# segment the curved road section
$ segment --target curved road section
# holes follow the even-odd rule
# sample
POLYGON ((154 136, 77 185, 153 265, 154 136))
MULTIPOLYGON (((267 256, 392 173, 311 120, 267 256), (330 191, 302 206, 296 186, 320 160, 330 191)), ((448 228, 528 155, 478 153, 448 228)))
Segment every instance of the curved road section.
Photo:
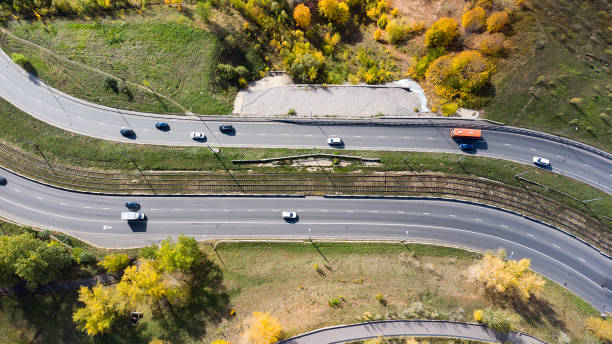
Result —
POLYGON ((327 239, 403 240, 464 247, 480 251, 504 247, 511 259, 530 258, 534 270, 565 286, 601 310, 610 310, 612 306, 611 278, 612 260, 590 246, 560 231, 509 212, 461 202, 417 199, 293 197, 203 197, 109 196, 68 191, 46 186, 0 169, 0 173, 7 177, 8 183, 0 188, 0 215, 23 224, 60 231, 78 237, 95 245, 113 248, 142 246, 181 234, 192 236, 199 240, 218 238, 252 238, 327 239), (139 201, 146 216, 146 221, 120 221, 120 213, 126 210, 124 204, 128 201, 139 201), (296 221, 285 221, 281 216, 281 211, 296 211, 299 217, 296 221))
MULTIPOLYGON (((146 144, 192 146, 206 145, 234 147, 327 148, 327 137, 343 137, 346 149, 375 150, 414 150, 459 153, 458 144, 449 138, 450 128, 436 127, 344 125, 317 125, 282 123, 269 121, 251 122, 246 121, 224 122, 233 124, 236 130, 230 134, 223 134, 217 129, 221 122, 205 120, 192 116, 164 116, 126 111, 93 104, 69 96, 46 85, 35 77, 28 74, 12 62, 4 52, 0 51, 0 96, 34 117, 65 130, 93 137, 110 140, 146 144), (189 137, 192 131, 203 132, 207 137, 207 142, 196 142, 189 137), (122 127, 132 128, 136 134, 131 140, 119 134, 122 127), (154 126, 155 122, 161 120, 169 123, 170 131, 159 131, 154 126)), ((543 156, 552 162, 552 172, 561 173, 586 183, 612 194, 612 160, 575 147, 531 136, 497 131, 485 131, 484 140, 476 145, 478 155, 493 157, 529 164, 533 156, 543 156)))
POLYGON ((480 324, 443 321, 413 320, 383 321, 331 327, 320 329, 278 342, 278 344, 331 344, 375 338, 379 336, 388 337, 401 337, 405 336, 416 337, 445 337, 495 343, 532 344, 544 344, 546 343, 530 335, 514 332, 506 334, 499 334, 480 324))

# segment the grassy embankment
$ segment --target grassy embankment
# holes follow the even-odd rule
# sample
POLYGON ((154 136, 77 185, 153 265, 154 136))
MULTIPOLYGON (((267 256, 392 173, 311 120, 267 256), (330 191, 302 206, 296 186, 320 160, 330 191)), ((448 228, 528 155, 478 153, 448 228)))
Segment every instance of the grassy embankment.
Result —
POLYGON ((122 18, 97 18, 95 22, 63 19, 46 21, 45 25, 39 22, 12 22, 8 28, 18 36, 40 45, 53 53, 20 42, 5 35, 1 45, 9 55, 15 52, 23 54, 31 63, 39 77, 50 85, 76 97, 101 104, 126 109, 162 113, 182 113, 189 111, 204 114, 225 114, 231 112, 236 89, 231 87, 223 89, 214 86, 214 72, 220 58, 221 50, 219 42, 215 35, 186 23, 181 15, 168 12, 163 18, 157 17, 155 10, 145 16, 133 15, 122 18), (116 77, 117 85, 112 87, 107 83, 108 75, 94 71, 92 67, 116 77), (172 100, 165 99, 143 88, 147 87, 172 100), (74 60, 80 64, 67 62, 58 57, 74 60))
POLYGON ((485 111, 485 117, 512 125, 531 128, 562 135, 612 152, 612 70, 609 65, 612 60, 612 51, 609 44, 611 14, 608 1, 604 0, 575 2, 566 0, 538 0, 529 2, 531 10, 518 13, 511 42, 515 50, 498 65, 498 71, 492 81, 496 91, 485 111))
MULTIPOLYGON (((0 138, 5 142, 37 156, 39 152, 32 145, 22 142, 22 138, 36 142, 49 160, 56 163, 90 169, 124 171, 134 171, 134 165, 123 154, 132 156, 142 170, 207 171, 226 173, 221 164, 206 147, 192 147, 186 148, 114 143, 69 133, 39 121, 16 109, 5 101, 0 100, 0 138)), ((333 172, 344 173, 357 172, 370 173, 384 171, 399 171, 440 172, 464 175, 468 172, 472 175, 502 182, 510 185, 527 187, 534 192, 540 193, 580 210, 584 209, 584 205, 546 189, 518 182, 513 176, 519 173, 529 171, 523 177, 538 182, 569 194, 579 199, 604 198, 600 201, 589 203, 589 208, 599 216, 612 217, 609 212, 612 207, 612 196, 592 187, 563 176, 532 167, 496 159, 469 156, 462 160, 460 166, 456 161, 459 156, 455 154, 413 152, 407 163, 402 162, 407 152, 342 151, 342 154, 381 158, 381 165, 363 165, 359 163, 352 163, 347 166, 333 166, 325 169, 333 172)), ((255 159, 311 153, 312 150, 222 148, 218 155, 222 162, 233 171, 240 173, 255 172, 271 173, 278 172, 295 172, 306 173, 314 166, 294 166, 290 165, 268 166, 233 165, 231 161, 237 159, 255 159)), ((329 150, 323 152, 335 152, 329 150)))
POLYGON ((27 343, 36 338, 35 343, 147 343, 152 338, 161 336, 172 343, 209 343, 216 338, 225 338, 237 344, 245 320, 254 310, 270 312, 279 319, 288 337, 324 326, 364 321, 364 319, 401 318, 430 318, 472 321, 472 310, 485 307, 504 308, 515 329, 530 333, 553 343, 562 330, 576 342, 586 342, 591 339, 584 329, 583 318, 597 315, 597 311, 573 294, 549 281, 536 299, 530 302, 512 306, 485 297, 482 288, 473 279, 473 268, 480 255, 458 249, 424 245, 374 244, 316 243, 316 247, 309 243, 217 243, 215 253, 210 245, 203 243, 201 247, 214 262, 219 265, 224 275, 224 286, 230 297, 230 306, 237 313, 217 322, 210 322, 203 319, 190 319, 184 322, 173 319, 153 319, 147 309, 141 324, 137 327, 119 325, 113 333, 93 340, 76 330, 70 316, 78 305, 76 294, 11 297, 0 297, 0 337, 11 343, 27 343), (374 296, 380 292, 385 302, 379 302, 374 296), (333 307, 328 304, 335 298, 339 304, 333 307))

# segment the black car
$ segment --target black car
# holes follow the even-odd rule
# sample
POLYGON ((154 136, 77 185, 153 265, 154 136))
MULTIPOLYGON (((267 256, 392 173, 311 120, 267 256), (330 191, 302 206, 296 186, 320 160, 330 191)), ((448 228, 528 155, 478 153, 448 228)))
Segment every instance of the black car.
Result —
POLYGON ((132 137, 136 134, 135 133, 132 129, 124 127, 120 129, 120 132, 123 136, 128 137, 132 137))
POLYGON ((156 128, 160 130, 164 130, 165 131, 170 129, 170 125, 166 122, 156 122, 155 125, 156 128))
POLYGON ((126 208, 131 209, 140 209, 140 204, 137 202, 126 202, 125 205, 126 208))
POLYGON ((5 177, 1 177, 0 175, 0 185, 6 185, 7 183, 7 181, 5 177))
POLYGON ((230 124, 223 124, 219 125, 219 130, 223 133, 230 133, 234 131, 234 127, 230 124))

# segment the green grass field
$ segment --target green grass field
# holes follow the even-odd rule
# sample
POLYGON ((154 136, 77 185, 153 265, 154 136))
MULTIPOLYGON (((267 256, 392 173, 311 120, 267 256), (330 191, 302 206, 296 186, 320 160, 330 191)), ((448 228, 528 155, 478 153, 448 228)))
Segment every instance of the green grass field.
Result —
POLYGON ((487 118, 511 125, 526 127, 562 135, 612 152, 612 71, 609 65, 612 56, 606 41, 610 36, 610 11, 604 9, 610 4, 605 0, 577 2, 562 0, 539 0, 530 2, 531 10, 518 13, 511 42, 513 51, 510 58, 500 64, 493 80, 495 95, 485 109, 487 118))
POLYGON ((473 278, 473 268, 481 255, 457 249, 415 244, 347 243, 315 243, 316 247, 309 243, 243 243, 217 243, 215 252, 208 243, 202 243, 201 247, 215 264, 219 266, 224 276, 223 289, 230 297, 230 307, 236 311, 234 316, 227 315, 215 320, 209 318, 181 319, 181 315, 152 318, 152 310, 144 309, 144 318, 136 328, 120 322, 109 335, 90 338, 77 331, 71 319, 71 314, 78 305, 76 294, 11 297, 0 297, 0 337, 3 343, 77 344, 82 343, 147 343, 153 338, 162 338, 168 343, 207 343, 222 338, 239 344, 243 325, 253 311, 266 311, 278 318, 287 337, 325 326, 358 322, 368 313, 372 319, 397 318, 427 318, 472 321, 473 309, 488 307, 505 308, 514 329, 527 332, 549 342, 555 342, 560 331, 567 333, 576 344, 593 340, 584 329, 583 321, 586 317, 597 315, 597 311, 567 290, 549 281, 533 302, 512 306, 493 301, 484 296, 482 288, 473 278), (339 299, 339 307, 329 307, 329 301, 335 298, 339 299), (386 303, 379 302, 374 296, 380 292, 386 303))
POLYGON ((156 92, 173 100, 173 102, 130 84, 125 84, 130 93, 124 91, 120 81, 115 91, 106 84, 107 76, 65 61, 36 47, 25 44, 7 36, 2 39, 2 46, 7 53, 19 52, 29 59, 40 78, 52 86, 76 97, 114 107, 158 113, 184 113, 184 110, 202 114, 226 114, 232 111, 236 88, 225 90, 217 89, 212 84, 213 72, 219 62, 220 49, 217 36, 178 20, 157 17, 154 11, 146 16, 132 15, 126 20, 118 18, 98 18, 94 21, 68 20, 62 19, 49 21, 46 26, 38 22, 13 22, 9 28, 15 35, 40 45, 57 55, 113 75, 120 79, 142 86, 147 86, 156 92))

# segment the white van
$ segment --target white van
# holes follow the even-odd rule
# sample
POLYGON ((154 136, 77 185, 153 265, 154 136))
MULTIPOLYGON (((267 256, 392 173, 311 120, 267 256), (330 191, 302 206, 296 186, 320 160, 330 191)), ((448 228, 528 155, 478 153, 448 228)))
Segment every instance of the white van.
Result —
POLYGON ((141 212, 121 212, 121 220, 128 221, 140 220, 144 220, 145 218, 145 214, 141 212))

